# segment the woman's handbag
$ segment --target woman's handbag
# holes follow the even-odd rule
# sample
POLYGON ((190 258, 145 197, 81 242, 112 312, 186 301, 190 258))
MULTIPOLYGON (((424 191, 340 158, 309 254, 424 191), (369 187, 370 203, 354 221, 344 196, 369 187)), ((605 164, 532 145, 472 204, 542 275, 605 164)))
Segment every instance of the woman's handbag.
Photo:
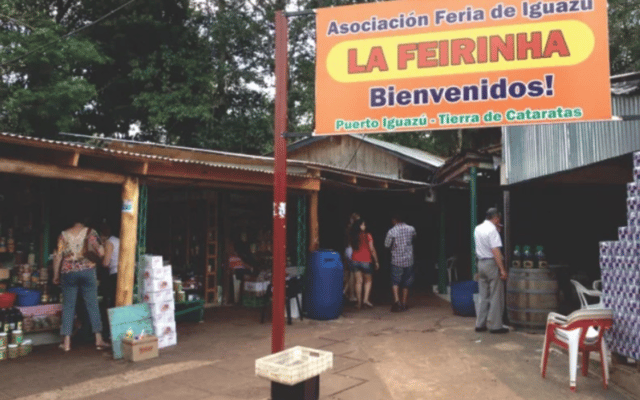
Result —
POLYGON ((95 264, 101 264, 102 262, 102 258, 89 244, 89 231, 88 231, 86 236, 85 236, 83 248, 83 257, 95 264))

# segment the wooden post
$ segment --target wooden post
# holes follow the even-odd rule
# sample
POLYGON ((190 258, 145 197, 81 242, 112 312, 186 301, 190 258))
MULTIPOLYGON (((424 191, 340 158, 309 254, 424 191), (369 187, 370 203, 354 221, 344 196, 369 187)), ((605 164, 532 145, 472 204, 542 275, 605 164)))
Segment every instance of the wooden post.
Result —
POLYGON ((310 233, 309 250, 314 251, 319 249, 319 233, 318 214, 319 192, 315 191, 312 191, 309 197, 310 199, 309 212, 309 235, 310 233))
POLYGON ((277 11, 275 17, 275 66, 276 84, 275 107, 274 154, 274 180, 273 237, 272 330, 272 354, 284 350, 284 320, 286 265, 286 242, 287 178, 286 174, 287 158, 286 140, 283 136, 287 129, 288 60, 288 26, 286 17, 283 11, 277 11))
POLYGON ((116 307, 132 305, 135 271, 135 259, 137 239, 138 206, 139 194, 139 182, 137 178, 127 177, 123 183, 122 196, 121 231, 120 229, 120 247, 118 271, 116 299, 116 307))
POLYGON ((446 187, 443 187, 438 194, 439 194, 440 211, 440 229, 439 252, 438 285, 438 291, 441 295, 446 293, 447 279, 447 267, 446 244, 446 187))
POLYGON ((511 232, 510 204, 510 190, 505 190, 503 194, 503 198, 504 204, 503 208, 504 210, 503 222, 504 234, 504 249, 505 267, 507 270, 511 268, 512 255, 511 232))
POLYGON ((475 278, 477 271, 477 264, 475 246, 475 234, 474 236, 475 229, 478 224, 477 217, 477 167, 473 166, 470 169, 470 180, 469 184, 470 194, 470 221, 471 239, 470 244, 471 249, 470 253, 471 257, 471 280, 475 280, 475 278))

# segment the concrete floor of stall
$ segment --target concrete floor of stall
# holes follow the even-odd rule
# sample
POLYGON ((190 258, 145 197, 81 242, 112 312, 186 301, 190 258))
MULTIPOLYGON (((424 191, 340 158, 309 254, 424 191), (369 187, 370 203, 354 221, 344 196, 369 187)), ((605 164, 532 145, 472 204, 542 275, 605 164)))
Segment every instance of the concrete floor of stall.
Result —
MULTIPOLYGON (((568 356, 558 349, 551 352, 547 377, 542 380, 539 369, 543 335, 513 331, 504 335, 474 332, 474 318, 453 315, 450 304, 433 294, 412 296, 409 311, 391 314, 388 304, 365 310, 346 307, 342 317, 333 321, 296 320, 286 327, 286 347, 300 345, 334 352, 334 367, 320 376, 320 399, 381 399, 541 399, 559 398, 582 399, 633 399, 639 392, 631 393, 614 382, 620 371, 614 366, 612 370, 612 385, 605 391, 597 363, 593 362, 587 378, 578 373, 577 394, 569 391, 568 356)), ((151 398, 156 400, 181 398, 187 400, 214 399, 270 399, 270 381, 255 376, 255 360, 270 353, 271 323, 260 324, 260 310, 235 306, 206 309, 204 323, 178 323, 178 345, 160 350, 159 358, 135 363, 112 359, 108 352, 99 352, 89 345, 78 345, 66 354, 54 345, 37 346, 29 357, 0 362, 0 399, 42 400, 63 399, 130 399, 151 398)), ((626 378, 637 382, 639 373, 626 378)))

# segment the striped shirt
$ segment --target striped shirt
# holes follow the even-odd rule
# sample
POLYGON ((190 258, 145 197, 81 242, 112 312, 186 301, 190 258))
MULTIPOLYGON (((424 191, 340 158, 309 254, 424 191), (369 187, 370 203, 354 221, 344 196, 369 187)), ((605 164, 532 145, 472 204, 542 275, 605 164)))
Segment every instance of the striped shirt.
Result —
POLYGON ((413 247, 413 240, 416 235, 415 227, 405 224, 404 222, 400 222, 390 229, 387 234, 385 240, 385 247, 390 248, 391 252, 391 265, 398 267, 410 267, 414 264, 413 247))

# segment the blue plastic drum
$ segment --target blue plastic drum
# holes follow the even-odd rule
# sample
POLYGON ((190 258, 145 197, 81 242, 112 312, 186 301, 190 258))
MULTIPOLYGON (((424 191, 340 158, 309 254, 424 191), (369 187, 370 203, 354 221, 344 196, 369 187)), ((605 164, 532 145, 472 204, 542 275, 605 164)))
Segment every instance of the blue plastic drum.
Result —
POLYGON ((453 283, 450 288, 451 298, 451 302, 454 314, 462 316, 475 316, 475 308, 473 296, 474 293, 478 293, 478 283, 475 281, 463 281, 461 282, 453 283))
POLYGON ((341 258, 338 252, 330 250, 319 250, 312 253, 309 266, 306 271, 305 296, 304 306, 307 318, 318 320, 330 320, 338 318, 341 315, 343 307, 343 267, 341 258))

